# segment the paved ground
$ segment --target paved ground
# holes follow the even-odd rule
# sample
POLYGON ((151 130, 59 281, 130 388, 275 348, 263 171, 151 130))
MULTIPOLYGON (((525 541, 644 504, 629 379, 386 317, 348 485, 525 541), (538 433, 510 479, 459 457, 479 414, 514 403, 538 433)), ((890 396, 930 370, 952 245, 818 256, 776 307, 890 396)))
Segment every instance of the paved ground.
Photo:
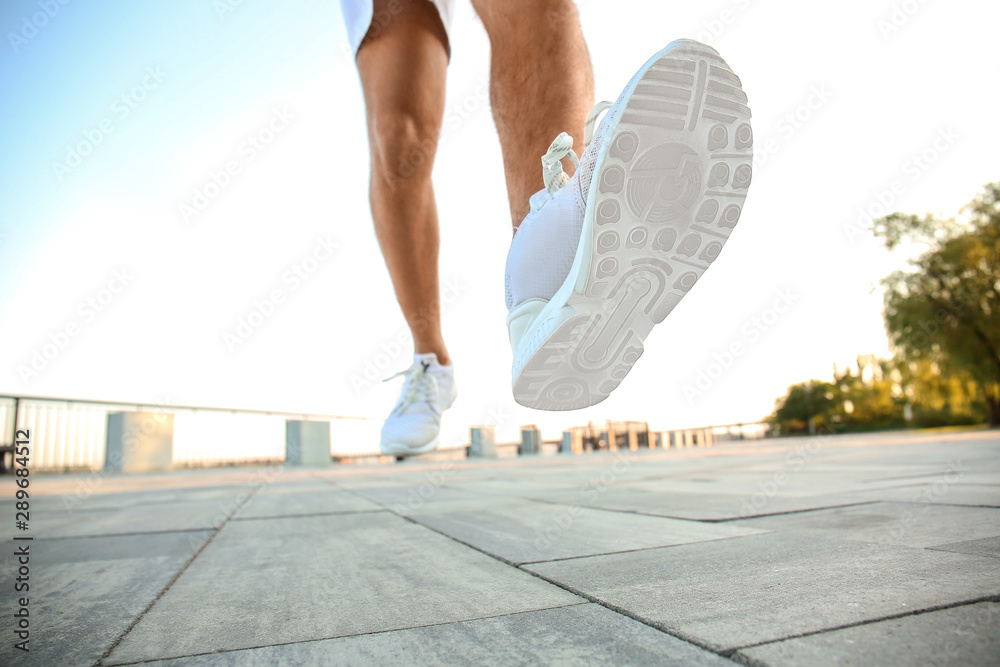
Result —
POLYGON ((708 449, 462 462, 414 462, 385 466, 337 466, 325 469, 225 469, 128 476, 36 475, 32 482, 30 544, 30 655, 12 649, 15 575, 13 485, 10 476, 0 480, 4 503, 0 664, 9 665, 120 665, 155 661, 163 665, 373 664, 677 664, 860 665, 866 664, 995 665, 1000 647, 1000 431, 953 434, 892 434, 727 444, 708 449))

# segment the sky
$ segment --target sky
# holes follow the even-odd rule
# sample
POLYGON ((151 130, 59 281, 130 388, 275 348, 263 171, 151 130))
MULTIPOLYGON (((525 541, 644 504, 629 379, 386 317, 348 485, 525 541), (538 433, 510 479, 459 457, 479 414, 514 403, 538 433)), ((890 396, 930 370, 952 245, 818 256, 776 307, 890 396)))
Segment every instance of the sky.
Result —
MULTIPOLYGON (((337 1, 280 3, 228 0, 183 0, 161 3, 7 0, 0 7, 0 113, 5 120, 0 148, 0 393, 383 418, 394 403, 400 381, 381 382, 410 364, 412 348, 374 237, 367 199, 368 158, 361 93, 337 1)), ((441 266, 445 337, 456 366, 459 399, 445 417, 454 425, 496 423, 500 439, 513 439, 522 424, 538 424, 549 438, 571 425, 612 418, 648 421, 655 430, 758 421, 791 383, 825 377, 862 354, 887 355, 879 280, 907 259, 886 252, 865 228, 865 216, 897 211, 953 215, 999 174, 997 167, 1000 52, 993 47, 1000 6, 989 2, 846 0, 835 5, 777 0, 726 0, 698 4, 651 0, 582 0, 578 4, 593 63, 598 99, 615 99, 635 70, 670 41, 686 36, 714 45, 742 79, 753 113, 756 167, 743 216, 718 260, 646 343, 643 357, 609 400, 586 410, 550 414, 516 406, 511 395, 503 274, 510 233, 500 150, 488 103, 489 43, 467 0, 459 0, 453 26, 445 127, 434 173, 442 231, 441 266)))

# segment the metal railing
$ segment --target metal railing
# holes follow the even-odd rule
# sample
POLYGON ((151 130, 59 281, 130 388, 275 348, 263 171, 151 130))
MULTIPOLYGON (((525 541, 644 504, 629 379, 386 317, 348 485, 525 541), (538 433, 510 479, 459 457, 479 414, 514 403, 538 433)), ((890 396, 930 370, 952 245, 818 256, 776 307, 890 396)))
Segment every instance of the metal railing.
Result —
MULTIPOLYGON (((167 412, 174 416, 173 464, 178 467, 221 465, 238 463, 283 461, 285 453, 285 422, 289 419, 330 422, 331 454, 338 457, 377 455, 382 420, 368 418, 195 406, 169 405, 33 396, 0 396, 0 445, 13 443, 15 428, 32 430, 32 463, 35 470, 100 470, 105 464, 108 413, 116 412, 167 412)), ((446 427, 449 437, 442 438, 443 448, 464 446, 468 432, 450 423, 446 427)))
MULTIPOLYGON (((100 470, 105 464, 108 415, 114 412, 165 412, 173 415, 173 466, 192 467, 283 461, 285 456, 285 420, 325 421, 330 424, 331 454, 334 458, 379 456, 379 436, 383 420, 370 418, 195 406, 168 405, 34 396, 0 396, 0 445, 14 443, 14 427, 32 430, 32 464, 34 469, 51 471, 100 470)), ((643 422, 642 436, 636 444, 645 447, 701 446, 699 433, 709 436, 712 441, 755 439, 767 435, 766 424, 738 424, 652 433, 643 422)), ((445 421, 442 425, 441 450, 464 449, 469 443, 469 427, 445 421)), ((620 436, 617 426, 627 427, 632 422, 607 422, 616 435, 616 445, 627 446, 620 436)), ((570 432, 595 430, 591 427, 569 427, 570 432)), ((572 450, 582 454, 585 442, 580 441, 572 450)))

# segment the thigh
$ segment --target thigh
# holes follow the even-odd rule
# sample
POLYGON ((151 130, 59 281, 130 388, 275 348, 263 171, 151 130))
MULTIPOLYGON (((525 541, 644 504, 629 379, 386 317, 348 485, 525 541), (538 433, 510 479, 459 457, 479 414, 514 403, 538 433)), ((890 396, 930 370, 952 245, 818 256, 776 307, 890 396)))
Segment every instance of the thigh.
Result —
POLYGON ((449 29, 454 11, 454 0, 339 0, 352 53, 357 54, 362 45, 372 41, 382 35, 396 19, 408 20, 419 16, 435 33, 445 46, 446 51, 450 51, 449 29))

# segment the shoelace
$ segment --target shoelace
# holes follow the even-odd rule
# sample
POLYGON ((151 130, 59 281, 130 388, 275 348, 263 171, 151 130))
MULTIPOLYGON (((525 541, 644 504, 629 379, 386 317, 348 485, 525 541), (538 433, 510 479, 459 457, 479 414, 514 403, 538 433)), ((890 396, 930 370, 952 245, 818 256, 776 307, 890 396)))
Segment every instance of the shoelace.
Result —
POLYGON ((405 378, 403 390, 394 410, 404 413, 412 405, 419 403, 432 401, 438 394, 438 385, 437 378, 432 374, 428 373, 425 367, 420 361, 410 367, 387 378, 382 382, 387 382, 401 376, 405 378))
MULTIPOLYGON (((574 140, 568 133, 562 132, 551 144, 546 154, 542 158, 543 180, 549 195, 547 201, 571 180, 565 172, 562 163, 562 159, 568 156, 576 169, 580 168, 580 161, 579 157, 572 148, 574 140)), ((585 124, 585 147, 589 146, 592 140, 598 117, 613 106, 610 102, 602 101, 595 105, 588 115, 585 124)), ((537 207, 540 208, 545 202, 543 202, 537 207)))

